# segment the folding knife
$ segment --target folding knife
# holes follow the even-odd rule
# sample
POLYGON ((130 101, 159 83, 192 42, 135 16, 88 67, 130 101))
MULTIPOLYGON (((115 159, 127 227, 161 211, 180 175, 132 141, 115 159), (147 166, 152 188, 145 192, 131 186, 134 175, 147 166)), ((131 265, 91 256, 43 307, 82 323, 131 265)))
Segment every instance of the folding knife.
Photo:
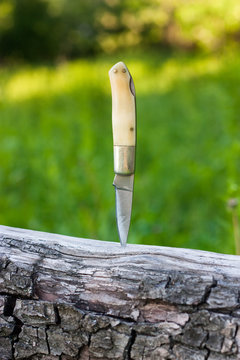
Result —
POLYGON ((134 182, 135 160, 136 132, 136 111, 135 90, 133 80, 126 65, 122 62, 119 62, 111 68, 109 72, 112 94, 112 122, 113 134, 114 156, 114 171, 115 175, 113 184, 115 188, 116 198, 116 217, 119 237, 121 245, 124 247, 126 246, 130 224, 132 207, 133 189, 134 182))

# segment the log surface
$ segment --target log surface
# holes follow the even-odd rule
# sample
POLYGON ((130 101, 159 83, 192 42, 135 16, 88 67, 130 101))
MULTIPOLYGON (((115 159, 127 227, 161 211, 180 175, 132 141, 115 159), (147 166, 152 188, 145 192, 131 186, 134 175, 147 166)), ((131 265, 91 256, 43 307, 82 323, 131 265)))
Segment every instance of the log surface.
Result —
POLYGON ((137 360, 167 359, 172 360, 205 360, 240 359, 240 257, 195 250, 150 246, 130 245, 123 249, 116 243, 77 238, 0 226, 0 360, 14 359, 53 360, 106 360, 110 359, 137 360))

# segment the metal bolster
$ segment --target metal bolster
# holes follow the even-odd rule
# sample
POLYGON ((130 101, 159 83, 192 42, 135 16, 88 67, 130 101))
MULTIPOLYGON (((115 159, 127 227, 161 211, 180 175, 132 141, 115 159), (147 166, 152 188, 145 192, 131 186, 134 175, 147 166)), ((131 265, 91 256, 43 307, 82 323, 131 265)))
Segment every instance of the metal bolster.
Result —
POLYGON ((114 146, 114 170, 115 174, 124 175, 129 175, 134 174, 135 166, 135 146, 122 146, 116 145, 118 146, 114 146))

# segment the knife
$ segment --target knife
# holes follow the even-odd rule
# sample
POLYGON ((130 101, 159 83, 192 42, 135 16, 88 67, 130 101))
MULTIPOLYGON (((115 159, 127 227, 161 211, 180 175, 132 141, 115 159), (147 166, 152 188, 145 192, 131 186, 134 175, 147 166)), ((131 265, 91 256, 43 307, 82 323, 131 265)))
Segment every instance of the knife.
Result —
POLYGON ((135 90, 133 80, 129 71, 125 64, 123 62, 119 62, 110 69, 109 73, 112 95, 112 124, 113 134, 114 156, 114 173, 116 174, 114 178, 113 184, 115 188, 116 200, 116 218, 119 237, 121 245, 124 247, 126 246, 130 224, 132 208, 133 188, 134 183, 135 161, 136 131, 136 101, 135 90))

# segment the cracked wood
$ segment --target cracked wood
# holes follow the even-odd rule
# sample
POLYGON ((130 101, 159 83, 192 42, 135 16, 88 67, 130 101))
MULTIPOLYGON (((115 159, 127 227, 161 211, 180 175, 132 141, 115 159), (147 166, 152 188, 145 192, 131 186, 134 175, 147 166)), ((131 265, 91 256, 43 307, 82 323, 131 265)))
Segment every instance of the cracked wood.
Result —
POLYGON ((202 360, 240 359, 240 257, 193 250, 149 246, 129 245, 124 250, 116 243, 77 238, 0 226, 0 360, 15 359, 64 360, 131 359, 202 360))

